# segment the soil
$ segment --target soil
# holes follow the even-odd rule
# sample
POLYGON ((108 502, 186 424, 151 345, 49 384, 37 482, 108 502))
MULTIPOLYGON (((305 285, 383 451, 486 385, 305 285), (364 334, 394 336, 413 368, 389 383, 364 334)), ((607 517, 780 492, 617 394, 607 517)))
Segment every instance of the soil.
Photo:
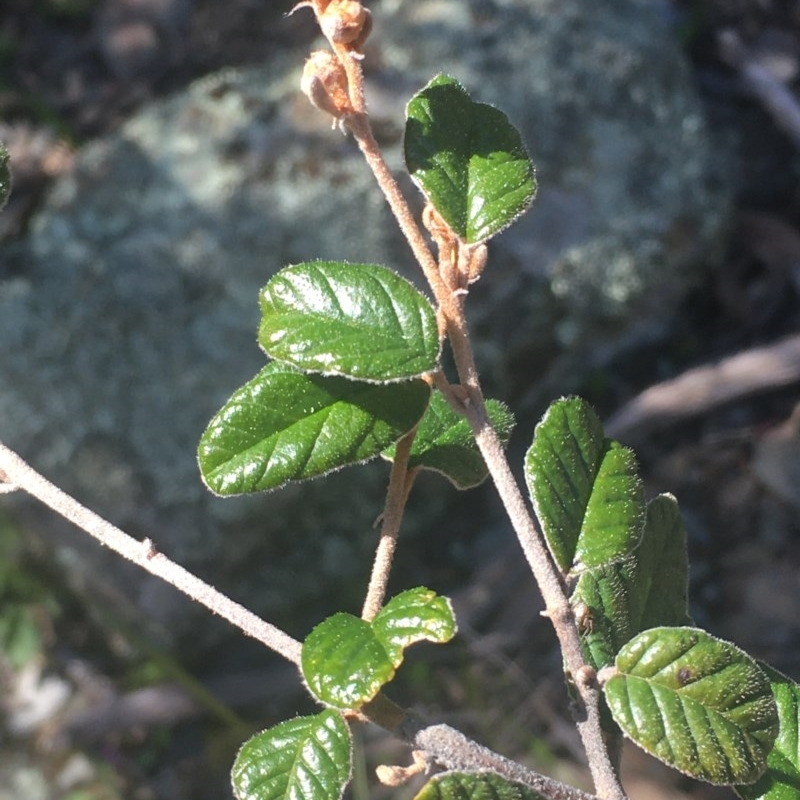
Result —
MULTIPOLYGON (((72 155, 83 142, 113 130, 143 104, 219 67, 257 63, 267 48, 285 47, 315 36, 310 12, 284 17, 291 4, 243 0, 4 0, 0 18, 0 138, 9 145, 16 174, 12 200, 0 219, 0 242, 22 238, 48 184, 70 166, 72 155)), ((601 391, 589 381, 585 392, 606 417, 649 386, 674 377, 695 366, 720 361, 758 346, 770 347, 800 332, 800 192, 798 144, 744 87, 740 73, 720 56, 720 35, 731 32, 793 90, 800 70, 800 2, 793 0, 672 0, 671 4, 710 122, 722 138, 736 143, 742 166, 726 258, 682 307, 667 338, 608 364, 601 391)), ((751 387, 694 411, 678 406, 669 420, 632 436, 650 492, 670 491, 680 499, 689 529, 692 612, 697 622, 800 680, 800 624, 796 612, 800 587, 800 384, 798 373, 785 384, 751 387)), ((506 713, 520 725, 532 725, 563 773, 573 755, 574 737, 559 722, 563 704, 556 659, 532 652, 532 642, 549 646, 532 609, 513 595, 482 618, 475 632, 473 653, 486 653, 473 679, 494 675, 491 692, 497 727, 506 713), (488 631, 500 620, 500 630, 527 630, 532 640, 492 643, 488 631)), ((91 752, 118 766, 113 783, 120 797, 225 797, 224 769, 200 765, 189 751, 207 753, 211 738, 203 728, 166 728, 166 744, 131 731, 94 741, 91 752)), ((629 769, 639 797, 732 797, 732 793, 657 774, 632 756, 629 769)), ((446 668, 438 680, 454 702, 471 700, 470 678, 446 668)), ((496 572, 479 572, 478 583, 496 581, 496 572)), ((532 746, 512 736, 508 747, 532 746)), ((501 584, 513 585, 504 571, 501 584)))

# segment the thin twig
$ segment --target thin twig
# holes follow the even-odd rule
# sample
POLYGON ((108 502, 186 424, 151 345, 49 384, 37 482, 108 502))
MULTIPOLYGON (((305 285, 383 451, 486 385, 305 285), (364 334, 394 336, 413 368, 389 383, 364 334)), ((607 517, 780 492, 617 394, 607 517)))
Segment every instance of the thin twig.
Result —
MULTIPOLYGON (((151 540, 138 541, 85 507, 51 483, 26 463, 12 450, 0 443, 0 468, 6 478, 15 481, 21 488, 109 548, 175 587, 296 665, 300 662, 300 643, 223 595, 155 550, 151 540)), ((373 703, 363 709, 366 718, 404 738, 417 749, 423 749, 440 765, 451 768, 491 770, 536 789, 552 800, 593 800, 591 796, 528 770, 484 748, 448 726, 423 724, 418 717, 412 717, 381 694, 373 703)))
POLYGON ((298 666, 300 661, 301 644, 290 636, 224 595, 156 550, 152 540, 138 541, 81 504, 54 485, 31 467, 11 449, 0 443, 0 468, 9 480, 108 547, 152 574, 161 578, 194 600, 228 621, 247 635, 262 643, 298 666))
POLYGON ((407 468, 411 450, 416 433, 416 428, 399 440, 396 446, 381 524, 381 534, 375 557, 369 584, 362 612, 362 618, 368 621, 373 619, 382 607, 386 593, 391 567, 408 495, 407 468))
MULTIPOLYGON (((526 505, 508 464, 502 445, 488 418, 478 376, 463 307, 463 295, 452 291, 441 277, 439 267, 411 210, 390 170, 374 137, 366 110, 360 109, 345 120, 375 177, 431 288, 445 322, 461 384, 469 396, 461 411, 467 416, 478 444, 539 586, 562 649, 567 670, 573 678, 586 668, 576 624, 562 579, 547 549, 543 537, 526 505)), ((600 691, 596 682, 581 681, 575 683, 584 706, 585 717, 577 721, 598 796, 604 800, 624 800, 625 796, 605 746, 600 719, 600 691)), ((361 87, 363 79, 361 62, 355 60, 344 64, 351 82, 361 87)))
POLYGON ((732 30, 726 30, 721 33, 718 39, 719 52, 722 59, 729 65, 739 70, 742 81, 749 92, 755 96, 772 117, 777 126, 789 136, 796 147, 800 149, 800 104, 790 89, 785 85, 768 69, 755 61, 736 32, 732 30))

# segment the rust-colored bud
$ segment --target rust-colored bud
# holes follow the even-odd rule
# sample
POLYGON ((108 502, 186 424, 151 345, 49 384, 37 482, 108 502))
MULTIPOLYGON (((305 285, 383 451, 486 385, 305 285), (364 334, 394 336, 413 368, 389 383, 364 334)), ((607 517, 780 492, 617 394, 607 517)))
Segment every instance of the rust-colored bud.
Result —
POLYGON ((371 13, 357 0, 331 0, 318 17, 321 30, 328 40, 333 43, 350 46, 355 46, 363 43, 371 28, 371 13))
POLYGON ((347 77, 344 69, 334 54, 328 51, 313 51, 306 61, 301 82, 301 89, 309 98, 313 105, 339 120, 351 113, 353 109, 349 98, 347 77))

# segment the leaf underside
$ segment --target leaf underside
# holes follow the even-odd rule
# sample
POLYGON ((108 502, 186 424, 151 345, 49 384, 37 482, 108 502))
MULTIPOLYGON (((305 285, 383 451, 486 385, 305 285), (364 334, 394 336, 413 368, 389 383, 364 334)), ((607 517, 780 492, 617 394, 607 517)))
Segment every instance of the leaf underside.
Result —
MULTIPOLYGON (((408 465, 409 469, 422 468, 440 473, 457 488, 462 490, 475 487, 486 479, 488 470, 466 419, 455 412, 439 391, 433 391, 429 405, 420 423, 413 443, 408 465)), ((489 399, 486 404, 488 415, 503 444, 507 443, 514 423, 513 416, 503 403, 489 399)), ((392 446, 383 453, 384 457, 393 461, 396 447, 392 446)))

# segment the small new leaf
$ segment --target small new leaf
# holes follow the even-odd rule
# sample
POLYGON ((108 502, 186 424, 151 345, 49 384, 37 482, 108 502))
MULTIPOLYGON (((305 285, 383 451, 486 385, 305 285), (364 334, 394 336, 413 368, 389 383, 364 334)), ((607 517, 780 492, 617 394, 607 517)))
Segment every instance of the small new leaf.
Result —
POLYGON ((446 643, 455 635, 457 628, 454 614, 449 599, 423 587, 405 591, 390 600, 371 622, 376 636, 383 645, 394 665, 399 666, 403 659, 403 652, 406 647, 423 640, 438 643, 446 643))
POLYGON ((463 87, 453 77, 438 75, 409 102, 404 143, 406 164, 410 174, 441 217, 458 237, 469 244, 489 239, 509 225, 527 209, 535 196, 536 186, 533 167, 518 132, 503 113, 490 105, 473 102, 463 87))
MULTIPOLYGON (((436 390, 415 435, 409 460, 409 469, 422 468, 440 473, 458 489, 464 490, 475 487, 484 481, 488 474, 488 470, 466 419, 455 412, 440 393, 436 390)), ((486 404, 489 417, 504 444, 508 441, 514 422, 513 416, 503 403, 489 399, 486 404)), ((393 461, 396 447, 392 446, 381 455, 393 461)))
POLYGON ((261 321, 259 332, 259 344, 272 359, 289 363, 305 371, 344 376, 363 381, 387 382, 406 380, 434 370, 438 361, 440 345, 435 313, 429 301, 407 281, 385 267, 368 264, 319 261, 290 266, 277 273, 260 292, 261 321))
POLYGON ((339 800, 350 778, 352 745, 349 727, 338 712, 327 710, 317 715, 301 717, 281 723, 254 736, 243 745, 238 754, 231 772, 233 790, 237 800, 339 800))
POLYGON ((357 709, 374 698, 385 684, 392 680, 396 669, 402 663, 406 647, 424 640, 442 643, 449 641, 456 633, 455 620, 449 600, 421 587, 405 591, 388 602, 371 623, 347 613, 338 613, 326 619, 313 629, 304 641, 301 656, 301 669, 309 689, 316 698, 327 705, 344 710, 357 709))
POLYGON ((414 427, 424 412, 430 397, 429 385, 420 379, 388 385, 357 382, 339 377, 304 374, 287 365, 274 362, 269 364, 252 380, 236 391, 212 420, 200 440, 198 458, 202 477, 211 490, 220 495, 232 495, 274 489, 289 482, 310 479, 351 464, 360 463, 374 457, 414 427))
POLYGON ((645 750, 685 774, 718 785, 746 784, 757 780, 766 769, 768 756, 778 733, 778 712, 768 677, 755 661, 738 648, 699 629, 662 627, 648 630, 638 635, 622 648, 616 658, 617 673, 603 687, 606 700, 615 720, 625 734, 645 750))
POLYGON ((533 443, 525 457, 525 475, 533 503, 549 547, 559 567, 566 572, 607 565, 628 557, 639 543, 644 522, 645 506, 642 487, 633 453, 616 442, 605 437, 601 423, 587 402, 574 397, 558 400, 551 405, 536 429, 533 443))
POLYGON ((508 780, 497 774, 486 772, 477 773, 471 772, 448 772, 437 775, 427 782, 413 800, 545 800, 544 796, 522 784, 508 780))

